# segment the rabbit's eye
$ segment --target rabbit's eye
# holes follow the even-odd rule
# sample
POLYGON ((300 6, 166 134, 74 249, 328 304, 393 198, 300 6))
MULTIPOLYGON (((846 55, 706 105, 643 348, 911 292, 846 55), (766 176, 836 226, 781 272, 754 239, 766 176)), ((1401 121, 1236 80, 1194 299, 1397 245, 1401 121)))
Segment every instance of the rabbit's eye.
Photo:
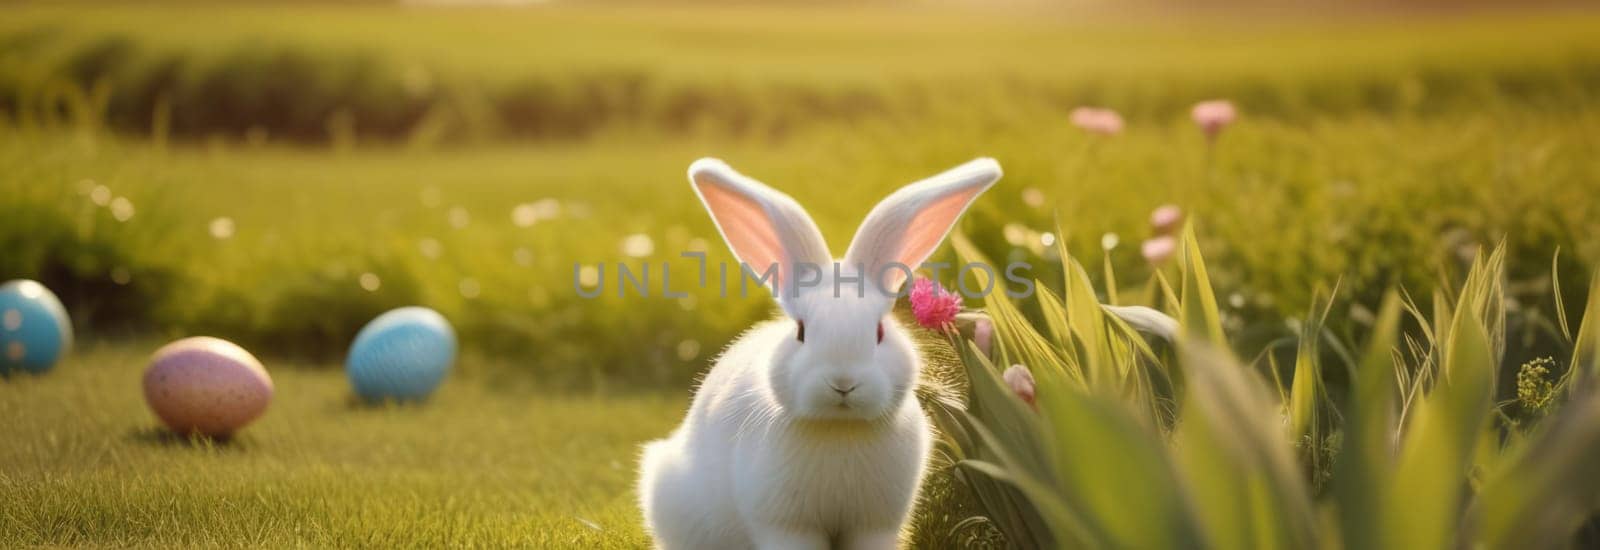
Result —
POLYGON ((883 340, 884 336, 884 327, 881 321, 877 326, 877 342, 881 344, 883 340))
POLYGON ((803 343, 805 340, 805 326, 803 321, 797 320, 797 341, 803 343))

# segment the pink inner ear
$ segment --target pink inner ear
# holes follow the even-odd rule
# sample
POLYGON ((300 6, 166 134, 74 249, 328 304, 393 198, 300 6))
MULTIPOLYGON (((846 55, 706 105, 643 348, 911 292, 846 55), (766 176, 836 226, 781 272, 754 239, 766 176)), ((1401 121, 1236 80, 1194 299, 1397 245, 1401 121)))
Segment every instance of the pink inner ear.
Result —
MULTIPOLYGON (((936 250, 967 206, 984 188, 974 187, 968 190, 951 194, 933 201, 920 210, 907 224, 899 249, 893 260, 914 270, 936 250)), ((885 272, 887 288, 896 289, 904 282, 904 271, 892 269, 885 272)))
POLYGON ((755 201, 715 184, 697 184, 704 200, 725 239, 739 260, 750 266, 758 276, 776 264, 780 268, 772 283, 777 284, 783 272, 782 259, 782 245, 774 225, 763 207, 755 201))

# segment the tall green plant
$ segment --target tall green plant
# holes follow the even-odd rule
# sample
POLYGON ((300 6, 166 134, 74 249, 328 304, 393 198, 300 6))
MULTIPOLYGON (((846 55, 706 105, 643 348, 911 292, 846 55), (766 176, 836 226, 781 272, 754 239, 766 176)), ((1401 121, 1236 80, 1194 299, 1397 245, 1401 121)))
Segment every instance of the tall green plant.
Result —
MULTIPOLYGON (((971 344, 960 350, 971 382, 967 407, 943 409, 939 416, 962 473, 997 528, 1020 547, 1367 548, 1562 547, 1600 503, 1600 483, 1583 468, 1600 460, 1600 390, 1587 376, 1567 376, 1568 400, 1558 404, 1526 438, 1495 410, 1494 389, 1505 347, 1504 247, 1477 258, 1453 300, 1438 292, 1430 315, 1396 291, 1385 295, 1360 359, 1350 359, 1349 386, 1335 402, 1318 348, 1332 307, 1315 308, 1302 327, 1292 379, 1278 388, 1232 355, 1196 238, 1186 229, 1179 263, 1174 354, 1156 354, 1127 321, 1126 307, 1101 307, 1083 267, 1063 250, 1064 278, 1060 296, 1038 281, 1036 322, 1010 299, 993 297, 986 302, 999 338, 992 355, 971 344), (1010 364, 1025 364, 1037 377, 1035 410, 1017 398, 998 371, 1010 364)), ((1600 335, 1594 286, 1588 312, 1574 342, 1573 373, 1588 372, 1600 335)), ((958 236, 955 247, 964 262, 984 261, 971 244, 958 236)))

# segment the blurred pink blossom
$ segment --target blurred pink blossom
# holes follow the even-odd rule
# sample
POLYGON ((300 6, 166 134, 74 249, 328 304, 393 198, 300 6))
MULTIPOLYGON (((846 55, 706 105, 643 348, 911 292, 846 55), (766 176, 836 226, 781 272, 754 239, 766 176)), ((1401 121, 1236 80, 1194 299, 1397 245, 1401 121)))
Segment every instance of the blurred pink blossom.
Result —
POLYGON ((1177 205, 1167 204, 1159 207, 1152 211, 1150 218, 1151 227, 1157 235, 1170 235, 1175 233, 1181 226, 1183 219, 1183 212, 1177 205))
POLYGON ((1035 391, 1036 385, 1035 380, 1028 368, 1020 364, 1014 364, 1003 372, 1003 379, 1013 392, 1023 401, 1031 406, 1035 406, 1035 391))
POLYGON ((1089 132, 1107 136, 1121 134, 1124 124, 1122 117, 1116 112, 1110 109, 1091 107, 1077 107, 1070 112, 1070 119, 1072 124, 1089 132))
POLYGON ((1153 265, 1162 265, 1173 256, 1177 249, 1177 239, 1171 235, 1160 235, 1144 241, 1141 246, 1141 253, 1146 260, 1153 265))
POLYGON ((922 327, 933 329, 942 329, 951 323, 960 311, 962 304, 961 296, 942 287, 938 283, 926 278, 917 278, 909 294, 909 298, 915 318, 922 327))
POLYGON ((1237 116, 1236 108, 1229 100, 1209 100, 1200 102, 1193 106, 1191 113, 1193 119, 1208 139, 1214 139, 1221 130, 1233 122, 1237 116))
POLYGON ((973 335, 973 340, 979 349, 981 353, 987 356, 991 353, 993 340, 993 325, 991 320, 986 317, 980 317, 974 322, 973 335))

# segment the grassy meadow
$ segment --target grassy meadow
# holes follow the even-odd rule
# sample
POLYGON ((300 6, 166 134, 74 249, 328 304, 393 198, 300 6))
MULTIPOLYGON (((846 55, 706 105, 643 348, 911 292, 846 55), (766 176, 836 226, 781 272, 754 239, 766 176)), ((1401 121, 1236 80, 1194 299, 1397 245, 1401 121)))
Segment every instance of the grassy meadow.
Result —
POLYGON ((147 357, 146 345, 89 346, 61 365, 52 376, 11 380, 0 403, 7 445, 0 452, 0 491, 6 504, 0 518, 0 546, 363 547, 637 547, 646 544, 630 490, 637 442, 669 430, 682 404, 664 395, 572 395, 503 391, 477 377, 459 377, 424 406, 370 407, 353 403, 337 370, 272 364, 277 396, 268 415, 231 441, 189 440, 164 431, 145 405, 137 385, 147 357))
MULTIPOLYGON (((1344 15, 1084 14, 1039 9, 561 6, 510 9, 294 4, 33 4, 8 7, 0 31, 0 279, 34 278, 55 290, 73 316, 82 348, 48 375, 0 380, 0 546, 644 546, 630 487, 637 444, 666 434, 687 405, 690 387, 724 343, 773 310, 767 297, 727 298, 692 284, 698 264, 679 253, 704 250, 712 262, 731 259, 682 175, 694 158, 713 155, 793 196, 810 211, 837 252, 875 201, 899 186, 980 155, 998 158, 1007 176, 967 213, 959 230, 995 261, 1030 261, 1043 285, 1062 289, 1061 251, 1084 262, 1101 298, 1150 296, 1153 267, 1139 254, 1153 207, 1177 203, 1192 220, 1233 350, 1261 371, 1275 357, 1288 373, 1309 311, 1326 304, 1327 353, 1360 348, 1386 291, 1401 287, 1420 300, 1459 285, 1479 248, 1505 242, 1506 363, 1570 352, 1550 311, 1583 312, 1585 282, 1600 264, 1600 57, 1600 17, 1586 12, 1344 15), (232 339, 261 357, 279 386, 269 413, 233 443, 188 442, 161 435, 136 386, 145 356, 163 340, 197 333, 232 339), (421 408, 352 408, 338 361, 361 324, 389 308, 417 304, 439 309, 458 329, 464 356, 439 395, 421 408), (1238 104, 1241 118, 1210 143, 1188 118, 1190 104, 1215 97, 1238 104), (1097 136, 1067 123, 1077 105, 1110 106, 1128 119, 1121 135, 1097 136), (652 296, 616 295, 616 263, 652 265, 652 296), (581 267, 604 264, 602 297, 581 298, 581 267), (659 297, 663 262, 684 299, 659 297)), ((959 521, 967 508, 943 502, 919 518, 918 546, 994 543, 993 534, 959 521)))

